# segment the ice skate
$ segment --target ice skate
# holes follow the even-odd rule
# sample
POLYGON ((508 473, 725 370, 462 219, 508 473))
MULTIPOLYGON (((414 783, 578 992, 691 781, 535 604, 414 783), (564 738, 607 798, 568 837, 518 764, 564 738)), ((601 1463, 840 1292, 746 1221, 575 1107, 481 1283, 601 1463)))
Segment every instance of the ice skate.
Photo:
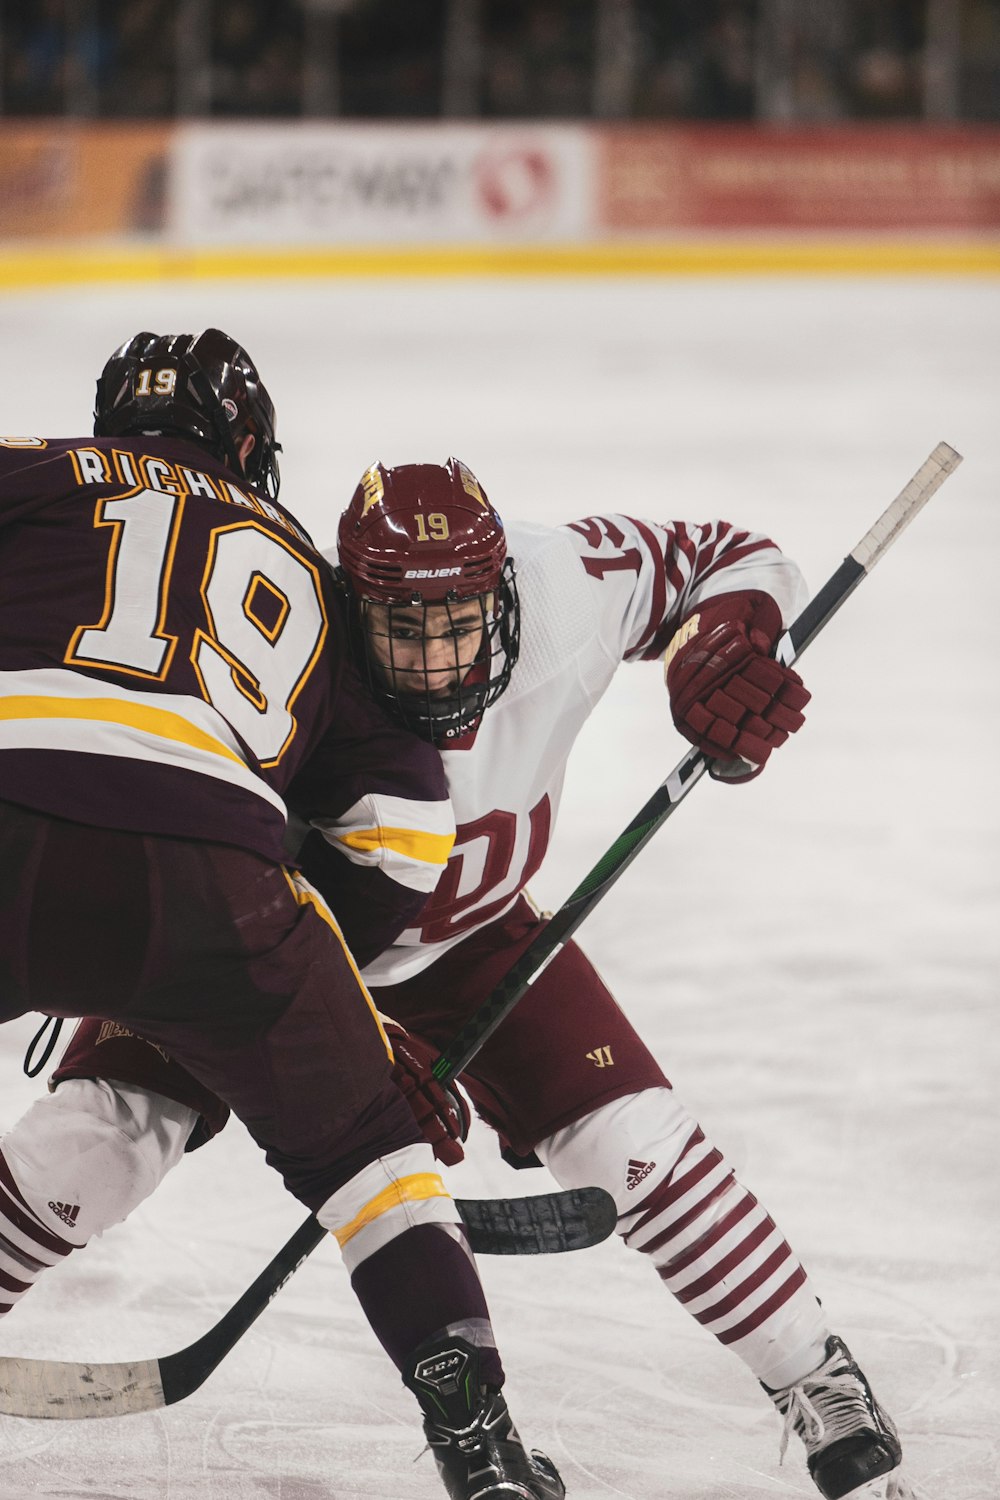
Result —
POLYGON ((450 1500, 563 1500, 566 1490, 555 1468, 544 1454, 526 1451, 515 1429, 502 1394, 480 1384, 478 1377, 478 1351, 461 1337, 425 1344, 404 1373, 404 1382, 417 1397, 424 1415, 424 1432, 450 1500))
POLYGON ((781 1445, 783 1459, 790 1432, 795 1431, 805 1444, 810 1475, 825 1500, 911 1500, 912 1493, 900 1473, 902 1451, 895 1427, 874 1398, 866 1378, 855 1363, 846 1345, 833 1335, 827 1341, 824 1361, 816 1370, 795 1384, 776 1391, 765 1387, 785 1421, 781 1445))

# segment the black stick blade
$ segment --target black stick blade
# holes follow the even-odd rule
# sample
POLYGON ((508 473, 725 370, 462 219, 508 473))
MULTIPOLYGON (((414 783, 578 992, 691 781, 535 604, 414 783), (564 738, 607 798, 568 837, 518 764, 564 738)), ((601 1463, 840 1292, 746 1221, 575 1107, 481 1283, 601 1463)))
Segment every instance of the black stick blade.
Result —
POLYGON ((590 1247, 607 1239, 614 1230, 617 1222, 616 1204, 610 1194, 600 1188, 589 1187, 550 1194, 511 1199, 462 1200, 461 1210, 474 1250, 479 1254, 511 1255, 560 1253, 590 1247))

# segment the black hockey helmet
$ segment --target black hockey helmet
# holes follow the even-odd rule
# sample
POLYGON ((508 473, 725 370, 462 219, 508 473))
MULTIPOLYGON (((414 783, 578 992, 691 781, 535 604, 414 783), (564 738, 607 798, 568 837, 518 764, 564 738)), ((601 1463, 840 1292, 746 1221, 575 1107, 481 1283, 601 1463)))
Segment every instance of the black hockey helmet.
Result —
POLYGON ((276 498, 280 482, 274 406, 249 355, 235 340, 221 330, 209 328, 197 335, 138 333, 112 354, 98 379, 94 415, 94 436, 136 435, 141 433, 191 437, 203 444, 268 495, 276 498), (239 444, 248 433, 256 441, 244 464, 239 460, 239 444))

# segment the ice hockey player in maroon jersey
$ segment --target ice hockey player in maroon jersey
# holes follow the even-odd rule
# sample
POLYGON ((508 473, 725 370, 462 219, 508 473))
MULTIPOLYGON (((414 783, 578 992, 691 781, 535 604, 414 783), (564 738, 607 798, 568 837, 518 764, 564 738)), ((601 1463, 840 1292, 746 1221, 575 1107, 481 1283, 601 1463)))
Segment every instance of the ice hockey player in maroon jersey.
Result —
POLYGON ((76 1078, 58 1090, 38 1132, 30 1122, 0 1142, 0 1312, 134 1196, 148 1191, 185 1146, 198 1096, 214 1095, 243 1121, 289 1189, 338 1240, 368 1321, 425 1408, 432 1399, 451 1454, 442 1470, 449 1495, 559 1500, 565 1489, 547 1459, 525 1453, 503 1404, 503 1374, 480 1281, 457 1212, 393 1072, 391 1048, 329 905, 348 913, 363 962, 418 916, 451 846, 454 827, 436 752, 391 720, 365 689, 348 650, 344 607, 327 564, 279 500, 273 406, 246 351, 217 329, 197 336, 139 334, 111 356, 98 383, 93 439, 4 439, 0 455, 0 1021, 37 1011, 53 1016, 99 1017, 103 1039, 121 1044, 141 1034, 141 1048, 190 1075, 190 1095, 160 1096, 155 1122, 139 1091, 76 1078), (288 809, 323 845, 309 884, 284 854, 288 809), (109 1179, 60 1187, 45 1167, 59 1147, 78 1167, 108 1151, 109 1179), (457 1437, 471 1427, 480 1438, 469 1461, 457 1437), (152 1125, 159 1165, 143 1150, 142 1126, 152 1125))

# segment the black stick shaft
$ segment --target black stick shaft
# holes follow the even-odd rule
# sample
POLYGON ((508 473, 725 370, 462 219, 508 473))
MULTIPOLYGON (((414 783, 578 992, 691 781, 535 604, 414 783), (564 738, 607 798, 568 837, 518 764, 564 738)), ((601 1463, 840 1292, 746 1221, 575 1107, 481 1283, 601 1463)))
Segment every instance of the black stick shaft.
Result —
POLYGON ((183 1350, 160 1359, 159 1368, 165 1404, 171 1404, 185 1398, 201 1385, 262 1313, 300 1265, 327 1236, 327 1232, 315 1217, 309 1216, 235 1303, 209 1332, 183 1350))

